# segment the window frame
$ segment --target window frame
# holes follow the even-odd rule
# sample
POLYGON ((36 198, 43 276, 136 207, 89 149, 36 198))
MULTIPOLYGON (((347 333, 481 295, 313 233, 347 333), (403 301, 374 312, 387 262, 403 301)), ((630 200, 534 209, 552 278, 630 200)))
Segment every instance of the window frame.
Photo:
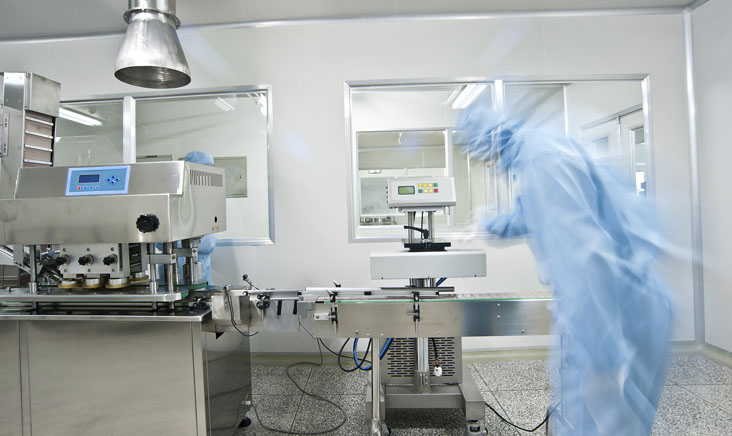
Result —
POLYGON ((202 97, 261 92, 265 92, 267 108, 266 121, 266 130, 267 134, 266 143, 268 194, 267 195, 268 207, 268 237, 224 239, 217 239, 216 246, 262 246, 275 244, 275 215, 274 192, 274 180, 271 149, 273 138, 273 123, 272 86, 267 84, 258 84, 230 87, 206 88, 191 90, 170 90, 89 96, 61 101, 61 105, 68 104, 83 104, 121 101, 123 105, 123 127, 122 131, 123 141, 123 156, 131 156, 136 159, 136 146, 134 129, 129 129, 129 126, 135 126, 136 114, 135 106, 137 101, 184 98, 189 97, 202 97))
MULTIPOLYGON (((399 242, 404 236, 386 235, 359 235, 360 219, 360 196, 358 180, 358 154, 356 133, 353 129, 352 112, 353 92, 359 90, 380 90, 399 87, 434 85, 463 85, 473 83, 487 83, 492 87, 494 109, 500 110, 504 108, 504 98, 506 85, 540 84, 565 84, 579 82, 636 81, 641 83, 641 101, 645 131, 648 162, 646 176, 648 196, 655 195, 655 184, 653 128, 650 121, 651 100, 650 89, 650 74, 605 74, 601 75, 514 76, 495 76, 473 77, 370 80, 344 81, 344 109, 347 179, 347 197, 348 243, 399 242)), ((513 185, 510 174, 496 175, 496 207, 498 215, 513 209, 514 200, 513 185)), ((438 232, 440 239, 455 240, 465 236, 465 232, 438 232)), ((565 85, 564 96, 565 133, 569 133, 567 98, 565 85)))

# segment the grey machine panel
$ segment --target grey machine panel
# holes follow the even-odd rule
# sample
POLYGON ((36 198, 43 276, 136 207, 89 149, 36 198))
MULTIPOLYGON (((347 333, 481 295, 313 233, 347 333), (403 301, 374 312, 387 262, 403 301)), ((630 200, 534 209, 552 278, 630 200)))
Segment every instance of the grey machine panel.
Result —
POLYGON ((4 223, 4 234, 0 236, 0 244, 27 244, 118 243, 148 243, 177 241, 226 230, 224 171, 214 167, 185 162, 150 162, 130 165, 128 194, 66 197, 68 167, 39 168, 20 168, 15 199, 0 199, 0 222, 4 223), (137 217, 151 213, 158 217, 160 224, 156 231, 141 233, 136 226, 137 217))
POLYGON ((123 321, 112 315, 96 314, 96 320, 82 314, 76 318, 56 319, 39 316, 0 321, 0 401, 0 436, 34 435, 39 436, 96 436, 100 435, 141 436, 177 435, 182 436, 232 436, 251 405, 251 377, 249 359, 249 340, 237 333, 216 334, 205 331, 206 324, 193 315, 174 316, 167 322, 157 322, 152 315, 123 321))
POLYGON ((4 350, 0 355, 0 409, 0 436, 16 436, 22 434, 21 386, 20 381, 20 355, 18 321, 0 321, 0 350, 4 350))

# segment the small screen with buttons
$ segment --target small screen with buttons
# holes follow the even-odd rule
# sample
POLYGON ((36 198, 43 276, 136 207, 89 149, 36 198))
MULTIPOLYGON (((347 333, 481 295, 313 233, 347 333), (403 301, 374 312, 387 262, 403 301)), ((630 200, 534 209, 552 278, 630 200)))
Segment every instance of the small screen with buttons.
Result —
POLYGON ((399 186, 398 189, 398 194, 401 195, 414 195, 415 193, 415 187, 413 186, 399 186))
POLYGON ((129 171, 130 167, 126 165, 122 166, 95 167, 75 168, 69 168, 67 179, 66 196, 110 195, 128 193, 129 171))

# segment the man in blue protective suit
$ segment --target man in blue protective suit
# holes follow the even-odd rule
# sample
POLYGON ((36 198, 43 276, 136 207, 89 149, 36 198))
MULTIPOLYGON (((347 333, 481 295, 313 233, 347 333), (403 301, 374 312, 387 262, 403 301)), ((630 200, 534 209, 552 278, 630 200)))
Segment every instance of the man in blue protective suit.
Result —
MULTIPOLYGON (((216 244, 216 240, 214 234, 207 234, 201 238, 201 242, 198 251, 198 258, 201 265, 202 273, 201 277, 202 281, 211 285, 211 269, 210 256, 214 249, 216 244)), ((214 165, 214 159, 210 154, 198 151, 194 151, 188 153, 183 160, 185 161, 212 166, 214 165)))
POLYGON ((605 435, 650 435, 665 378, 671 322, 671 304, 665 287, 653 267, 657 254, 658 231, 650 209, 631 187, 623 182, 611 171, 596 163, 582 146, 563 135, 524 126, 522 122, 482 106, 474 106, 462 114, 455 128, 457 137, 471 157, 495 162, 499 171, 511 171, 519 181, 521 190, 512 212, 479 222, 480 229, 502 238, 526 236, 537 261, 541 278, 554 289, 555 301, 552 310, 555 334, 561 335, 561 358, 560 380, 552 380, 553 397, 561 400, 559 419, 553 419, 555 434, 584 436, 605 435))

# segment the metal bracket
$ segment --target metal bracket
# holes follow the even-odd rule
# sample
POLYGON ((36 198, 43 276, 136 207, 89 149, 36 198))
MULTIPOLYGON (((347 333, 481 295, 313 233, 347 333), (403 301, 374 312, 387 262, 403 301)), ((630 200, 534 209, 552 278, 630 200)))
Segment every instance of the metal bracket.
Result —
POLYGON ((162 254, 149 254, 149 262, 153 264, 177 264, 177 254, 168 254, 164 253, 162 254))
POLYGON ((0 158, 7 156, 9 151, 8 135, 9 129, 9 114, 4 113, 1 106, 0 109, 0 158))

